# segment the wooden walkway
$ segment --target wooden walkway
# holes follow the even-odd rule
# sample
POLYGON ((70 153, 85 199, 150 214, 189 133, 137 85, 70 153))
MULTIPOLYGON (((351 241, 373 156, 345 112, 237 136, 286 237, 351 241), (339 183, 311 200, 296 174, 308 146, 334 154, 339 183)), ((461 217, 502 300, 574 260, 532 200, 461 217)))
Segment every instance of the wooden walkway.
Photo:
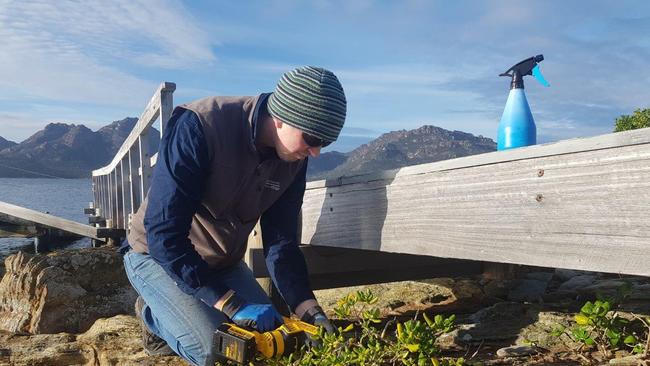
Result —
POLYGON ((21 227, 29 233, 33 232, 36 237, 40 231, 42 233, 40 229, 53 230, 93 239, 101 241, 105 241, 107 238, 124 237, 125 233, 123 229, 104 228, 92 226, 65 219, 48 214, 0 201, 0 221, 11 225, 21 227))
MULTIPOLYGON (((316 287, 323 288, 367 283, 473 273, 481 269, 476 265, 500 263, 650 276, 650 227, 647 212, 650 205, 650 128, 482 154, 370 174, 340 177, 332 180, 308 182, 302 209, 302 225, 299 237, 316 287)), ((0 202, 0 212, 19 220, 29 220, 45 227, 62 228, 73 233, 99 239, 119 234, 124 237, 133 214, 147 194, 156 155, 145 142, 154 122, 159 119, 162 131, 172 111, 175 84, 167 82, 160 85, 132 131, 110 164, 92 172, 94 208, 86 210, 92 215, 90 222, 106 226, 102 228, 76 223, 0 202)), ((268 277, 262 256, 259 225, 249 236, 249 252, 245 259, 257 277, 268 277)))

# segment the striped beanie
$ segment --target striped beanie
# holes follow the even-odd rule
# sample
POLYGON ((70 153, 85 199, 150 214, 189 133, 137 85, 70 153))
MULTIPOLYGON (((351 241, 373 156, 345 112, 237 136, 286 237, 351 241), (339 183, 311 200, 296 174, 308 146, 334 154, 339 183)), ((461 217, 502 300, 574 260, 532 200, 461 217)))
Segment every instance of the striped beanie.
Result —
POLYGON ((332 142, 336 140, 343 126, 346 115, 346 98, 342 87, 338 79, 331 71, 318 67, 304 66, 288 72, 283 75, 268 100, 267 106, 270 115, 290 125, 327 142, 332 142))

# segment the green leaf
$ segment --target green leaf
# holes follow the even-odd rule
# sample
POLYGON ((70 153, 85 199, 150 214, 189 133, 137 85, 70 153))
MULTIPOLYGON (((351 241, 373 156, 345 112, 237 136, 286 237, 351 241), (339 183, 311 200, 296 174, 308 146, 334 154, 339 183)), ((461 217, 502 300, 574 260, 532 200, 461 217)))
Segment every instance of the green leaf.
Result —
POLYGON ((628 345, 631 345, 637 343, 638 340, 637 339, 634 335, 629 335, 624 339, 624 343, 628 345))
POLYGON ((443 323, 443 319, 442 315, 439 315, 439 314, 434 317, 434 321, 436 325, 441 325, 443 323))
POLYGON ((418 344, 405 344, 405 346, 409 351, 414 353, 415 352, 419 351, 420 347, 420 345, 418 344))
POLYGON ((555 337, 559 337, 560 336, 564 333, 566 329, 564 326, 560 325, 556 325, 551 332, 551 335, 555 337))
POLYGON ((583 305, 583 306, 580 311, 585 314, 588 315, 592 313, 594 305, 589 301, 583 305))
POLYGON ((590 318, 585 315, 581 313, 582 314, 576 314, 574 317, 574 319, 578 325, 588 325, 590 322, 590 318))
POLYGON ((429 326, 433 326, 434 322, 428 317, 426 313, 423 313, 423 316, 426 322, 429 326))
POLYGON ((595 340, 594 342, 593 338, 589 337, 584 340, 585 344, 590 345, 590 346, 595 344, 595 340))

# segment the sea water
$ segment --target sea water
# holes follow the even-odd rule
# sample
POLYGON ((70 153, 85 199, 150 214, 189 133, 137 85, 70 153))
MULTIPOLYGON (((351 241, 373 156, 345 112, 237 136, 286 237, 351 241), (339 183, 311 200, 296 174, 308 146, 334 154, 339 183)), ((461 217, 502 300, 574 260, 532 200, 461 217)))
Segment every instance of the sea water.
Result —
MULTIPOLYGON (((89 203, 93 200, 91 179, 56 179, 36 178, 32 179, 26 178, 0 178, 0 201, 20 206, 42 212, 46 212, 59 217, 78 222, 88 224, 87 217, 83 212, 84 208, 89 207, 89 203)), ((0 238, 0 259, 19 250, 30 249, 33 243, 33 238, 0 238)), ((67 247, 90 247, 90 240, 85 238, 72 243, 67 247)))

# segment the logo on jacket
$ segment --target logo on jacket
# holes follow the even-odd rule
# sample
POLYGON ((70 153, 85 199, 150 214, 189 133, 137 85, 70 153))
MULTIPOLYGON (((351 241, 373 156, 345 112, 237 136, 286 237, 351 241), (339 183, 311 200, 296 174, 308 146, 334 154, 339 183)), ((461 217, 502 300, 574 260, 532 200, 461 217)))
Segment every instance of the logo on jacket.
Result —
POLYGON ((271 189, 275 191, 279 191, 280 189, 280 182, 271 180, 266 180, 264 184, 265 187, 271 189))

